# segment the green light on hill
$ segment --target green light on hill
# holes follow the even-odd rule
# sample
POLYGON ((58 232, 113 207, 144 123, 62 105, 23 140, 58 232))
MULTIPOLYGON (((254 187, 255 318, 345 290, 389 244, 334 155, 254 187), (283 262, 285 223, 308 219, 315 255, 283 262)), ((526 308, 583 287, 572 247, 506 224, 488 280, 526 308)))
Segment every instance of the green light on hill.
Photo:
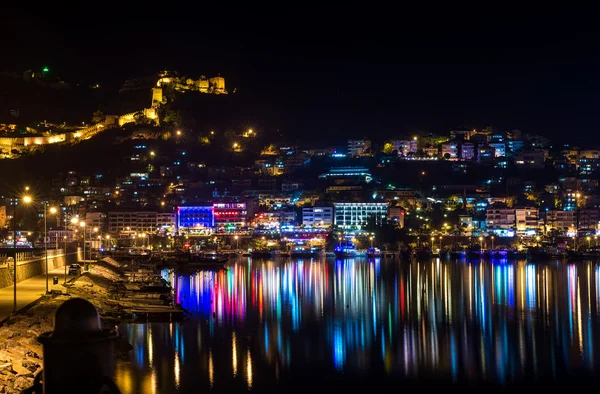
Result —
POLYGON ((44 66, 42 70, 42 72, 46 73, 49 72, 49 68, 46 66, 44 66))

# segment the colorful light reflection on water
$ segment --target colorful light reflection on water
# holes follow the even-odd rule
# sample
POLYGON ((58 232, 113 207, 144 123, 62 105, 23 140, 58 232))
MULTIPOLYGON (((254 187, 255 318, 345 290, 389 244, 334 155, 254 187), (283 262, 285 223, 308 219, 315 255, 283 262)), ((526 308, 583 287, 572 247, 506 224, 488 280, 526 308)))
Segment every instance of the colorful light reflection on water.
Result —
POLYGON ((292 378, 297 369, 321 379, 328 376, 380 376, 416 380, 429 378, 468 383, 493 382, 497 384, 562 379, 573 374, 593 375, 599 371, 598 346, 600 311, 600 266, 590 263, 571 264, 554 262, 546 264, 449 262, 436 260, 429 262, 403 262, 383 260, 271 261, 239 259, 226 271, 176 275, 172 272, 163 273, 174 286, 177 300, 193 317, 184 323, 131 324, 123 326, 121 330, 133 346, 130 362, 118 362, 116 381, 124 394, 139 392, 179 393, 203 389, 227 390, 231 389, 264 390, 292 378))

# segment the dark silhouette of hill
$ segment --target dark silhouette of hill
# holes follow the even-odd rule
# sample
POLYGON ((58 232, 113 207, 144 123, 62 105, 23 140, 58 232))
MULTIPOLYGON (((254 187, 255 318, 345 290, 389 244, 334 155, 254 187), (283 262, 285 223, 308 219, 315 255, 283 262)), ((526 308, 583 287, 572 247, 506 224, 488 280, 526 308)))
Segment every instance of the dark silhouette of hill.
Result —
POLYGON ((181 112, 189 123, 189 127, 199 132, 207 132, 211 130, 219 130, 223 131, 230 129, 241 131, 251 127, 264 135, 275 136, 280 128, 280 116, 273 108, 270 102, 265 102, 250 94, 243 94, 231 93, 227 95, 212 95, 195 92, 188 92, 178 95, 174 101, 169 105, 170 109, 181 112))
POLYGON ((49 122, 58 123, 66 122, 70 124, 77 124, 90 121, 92 114, 98 107, 101 102, 105 101, 110 92, 100 89, 92 89, 87 86, 69 86, 65 84, 63 88, 54 88, 47 86, 43 86, 35 81, 29 81, 0 74, 0 122, 27 124, 45 120, 49 122), (14 109, 19 110, 18 118, 12 117, 9 112, 14 109))
POLYGON ((157 157, 151 161, 155 168, 155 172, 152 176, 158 176, 159 165, 172 165, 178 150, 186 150, 185 160, 181 160, 183 166, 188 161, 204 162, 213 165, 237 165, 250 166, 263 144, 262 138, 246 143, 247 149, 242 153, 233 153, 229 143, 222 134, 217 135, 210 145, 202 145, 198 143, 200 134, 193 131, 186 131, 186 135, 181 139, 138 139, 139 135, 160 135, 166 129, 131 125, 121 128, 108 129, 91 139, 73 145, 65 144, 48 145, 39 151, 27 156, 12 160, 1 160, 0 165, 3 171, 2 183, 0 181, 0 192, 7 193, 26 184, 32 186, 37 190, 49 190, 52 179, 63 173, 72 170, 82 174, 91 175, 102 172, 104 182, 109 185, 118 177, 127 175, 131 172, 146 171, 149 163, 144 158, 148 151, 153 150, 157 152, 157 157), (143 157, 140 161, 130 161, 130 155, 139 154, 143 157), (144 144, 148 149, 139 150, 133 147, 144 144))

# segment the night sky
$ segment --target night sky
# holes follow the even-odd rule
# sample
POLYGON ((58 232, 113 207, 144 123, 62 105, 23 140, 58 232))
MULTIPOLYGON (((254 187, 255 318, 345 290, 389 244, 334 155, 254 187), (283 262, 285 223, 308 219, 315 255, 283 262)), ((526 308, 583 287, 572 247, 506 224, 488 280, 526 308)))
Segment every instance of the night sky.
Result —
POLYGON ((501 129, 519 129, 526 133, 541 134, 560 141, 596 143, 600 66, 597 8, 567 9, 479 8, 440 8, 430 3, 424 9, 404 8, 401 4, 385 5, 367 2, 353 9, 347 5, 327 8, 306 3, 286 3, 276 8, 256 8, 216 9, 198 6, 191 9, 181 5, 170 8, 168 3, 143 11, 105 5, 101 8, 4 10, 12 16, 2 22, 0 42, 5 51, 0 69, 14 71, 49 64, 67 80, 80 78, 118 83, 128 77, 140 76, 168 67, 193 76, 222 74, 226 79, 229 90, 237 87, 237 94, 250 96, 264 111, 248 121, 259 126, 280 128, 286 135, 339 138, 367 136, 389 136, 420 131, 444 133, 453 128, 495 126, 501 129))

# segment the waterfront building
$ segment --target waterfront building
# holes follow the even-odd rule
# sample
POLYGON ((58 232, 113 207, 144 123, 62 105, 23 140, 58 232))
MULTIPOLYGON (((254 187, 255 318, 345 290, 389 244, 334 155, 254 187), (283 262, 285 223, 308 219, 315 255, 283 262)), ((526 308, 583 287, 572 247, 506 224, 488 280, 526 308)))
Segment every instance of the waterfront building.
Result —
POLYGON ((179 206, 177 210, 177 226, 180 232, 190 232, 213 228, 215 224, 215 218, 212 204, 208 205, 183 206, 179 206))
POLYGON ((339 228, 346 229, 359 229, 365 225, 370 218, 374 218, 376 223, 381 224, 388 216, 388 203, 369 203, 367 202, 357 203, 337 202, 334 203, 335 213, 335 220, 334 224, 339 228))
POLYGON ((333 207, 309 207, 302 209, 302 223, 304 226, 319 227, 329 227, 333 225, 334 219, 333 211, 333 207))

